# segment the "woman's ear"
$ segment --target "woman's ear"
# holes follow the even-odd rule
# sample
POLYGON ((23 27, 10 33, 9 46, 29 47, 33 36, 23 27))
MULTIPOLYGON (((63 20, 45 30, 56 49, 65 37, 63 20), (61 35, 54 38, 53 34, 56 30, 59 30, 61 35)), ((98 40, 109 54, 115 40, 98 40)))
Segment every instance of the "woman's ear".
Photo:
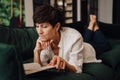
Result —
POLYGON ((58 21, 58 23, 56 23, 55 27, 56 31, 59 31, 61 25, 58 21))

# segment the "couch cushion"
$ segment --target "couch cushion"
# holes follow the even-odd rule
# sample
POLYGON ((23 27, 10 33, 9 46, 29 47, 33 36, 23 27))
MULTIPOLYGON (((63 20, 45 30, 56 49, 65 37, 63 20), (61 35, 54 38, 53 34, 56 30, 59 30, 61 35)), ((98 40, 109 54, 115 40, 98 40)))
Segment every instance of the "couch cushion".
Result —
POLYGON ((0 43, 0 80, 23 80, 24 76, 24 73, 22 65, 21 66, 22 62, 21 64, 19 60, 21 59, 17 56, 14 46, 13 48, 13 46, 0 43))
POLYGON ((120 80, 120 64, 119 64, 116 69, 116 71, 115 74, 116 72, 115 79, 116 80, 120 80))
POLYGON ((98 23, 101 30, 105 35, 105 36, 109 38, 120 39, 120 34, 119 36, 120 32, 120 24, 113 24, 101 22, 98 23))
POLYGON ((86 73, 77 73, 67 72, 61 73, 57 72, 59 73, 55 72, 50 72, 44 71, 42 72, 30 75, 25 78, 28 80, 96 80, 95 77, 86 73))
POLYGON ((0 42, 3 43, 7 44, 14 45, 18 52, 22 55, 23 59, 27 59, 31 57, 33 57, 33 50, 35 46, 35 45, 38 35, 34 27, 22 28, 23 29, 19 28, 10 28, 2 26, 1 28, 0 26, 0 42))
POLYGON ((112 70, 113 69, 108 66, 104 64, 100 63, 87 63, 83 65, 83 73, 87 73, 97 78, 95 79, 98 80, 113 80, 114 76, 114 71, 112 70))
POLYGON ((117 40, 113 39, 111 39, 110 41, 112 48, 112 50, 108 51, 103 54, 99 56, 102 60, 103 62, 104 63, 110 66, 114 69, 116 68, 119 63, 120 65, 120 40, 115 39, 117 40))

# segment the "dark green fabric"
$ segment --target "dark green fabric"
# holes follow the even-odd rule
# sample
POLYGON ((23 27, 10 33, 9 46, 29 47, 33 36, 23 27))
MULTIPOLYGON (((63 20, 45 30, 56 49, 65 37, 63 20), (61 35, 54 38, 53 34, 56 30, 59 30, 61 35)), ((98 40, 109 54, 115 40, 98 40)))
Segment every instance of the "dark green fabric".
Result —
POLYGON ((96 76, 96 80, 113 80, 114 78, 114 71, 112 70, 113 69, 108 66, 104 64, 100 63, 87 63, 83 65, 83 72, 86 73, 87 73, 94 76, 95 78, 96 76))
POLYGON ((59 73, 55 72, 57 73, 53 72, 49 72, 43 71, 45 72, 42 72, 30 75, 26 77, 26 80, 96 80, 96 78, 95 77, 85 73, 75 73, 69 72, 63 73, 59 73))
POLYGON ((111 46, 112 46, 112 50, 106 52, 101 55, 100 56, 101 60, 102 58, 103 63, 104 63, 110 66, 114 69, 116 68, 119 63, 120 65, 120 40, 112 40, 114 39, 110 40, 111 46))
POLYGON ((116 72, 115 79, 116 80, 120 80, 120 64, 119 64, 116 69, 115 72, 116 72))
POLYGON ((33 56, 32 52, 33 54, 33 48, 34 50, 36 40, 38 36, 37 32, 36 32, 35 28, 21 28, 23 29, 17 28, 13 28, 3 27, 4 26, 0 27, 0 42, 2 43, 11 44, 9 45, 14 45, 16 49, 19 53, 22 53, 20 54, 24 57, 22 58, 25 59, 33 56))
POLYGON ((24 77, 24 73, 22 63, 19 61, 21 60, 19 56, 17 55, 14 47, 12 46, 0 43, 0 80, 23 80, 24 77))
MULTIPOLYGON (((4 44, 0 44, 0 80, 22 80, 22 78, 20 77, 24 76, 22 72, 23 72, 23 67, 20 65, 22 64, 21 61, 18 56, 22 56, 22 59, 26 62, 28 62, 32 60, 33 54, 33 50, 35 46, 35 42, 36 42, 38 36, 36 31, 35 28, 24 28, 20 29, 18 28, 14 28, 0 27, 0 43, 6 43, 4 44), (14 45, 15 46, 10 46, 10 45, 14 45), (17 74, 18 72, 19 76, 17 74), (9 45, 4 45, 7 44, 9 45), (17 55, 16 53, 17 50, 17 55), (17 65, 14 65, 15 64, 17 65)), ((114 76, 117 78, 115 79, 119 79, 120 73, 120 40, 114 40, 110 40, 110 42, 112 46, 112 50, 109 51, 104 53, 98 57, 102 59, 103 63, 94 63, 84 64, 83 67, 83 73, 79 74, 74 73, 70 73, 66 74, 66 73, 61 74, 51 73, 41 72, 43 73, 37 73, 33 75, 25 77, 28 78, 25 80, 114 80, 114 76)), ((113 33, 112 31, 111 33, 112 28, 112 27, 108 29, 108 26, 106 26, 104 30, 102 29, 101 30, 106 32, 109 31, 110 33, 110 34, 105 33, 105 37, 106 35, 110 38, 112 38, 115 36, 113 35, 111 36, 112 33, 115 34, 116 33, 116 32, 113 33)), ((115 39, 120 39, 119 34, 116 34, 117 36, 117 38, 115 39)), ((102 27, 103 29, 103 26, 101 26, 102 27)))

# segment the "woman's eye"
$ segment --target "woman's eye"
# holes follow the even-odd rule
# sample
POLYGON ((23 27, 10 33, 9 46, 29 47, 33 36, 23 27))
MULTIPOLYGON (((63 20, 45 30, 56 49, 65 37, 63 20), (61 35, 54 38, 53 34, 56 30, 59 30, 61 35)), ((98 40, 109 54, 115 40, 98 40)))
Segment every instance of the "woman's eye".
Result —
POLYGON ((42 26, 42 28, 47 28, 47 26, 42 26))

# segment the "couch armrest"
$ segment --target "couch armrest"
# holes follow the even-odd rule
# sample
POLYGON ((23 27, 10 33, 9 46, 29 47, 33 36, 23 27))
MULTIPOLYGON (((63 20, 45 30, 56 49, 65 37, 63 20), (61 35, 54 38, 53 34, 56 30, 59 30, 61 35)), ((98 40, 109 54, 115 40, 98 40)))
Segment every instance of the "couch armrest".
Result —
POLYGON ((20 60, 20 58, 17 54, 15 49, 14 46, 0 43, 0 80, 23 80, 24 76, 23 66, 20 60))
POLYGON ((118 39, 114 40, 113 39, 111 40, 110 41, 112 48, 113 49, 104 53, 99 56, 102 60, 103 62, 104 63, 110 66, 114 69, 116 69, 117 65, 120 64, 120 40, 116 40, 118 39))

